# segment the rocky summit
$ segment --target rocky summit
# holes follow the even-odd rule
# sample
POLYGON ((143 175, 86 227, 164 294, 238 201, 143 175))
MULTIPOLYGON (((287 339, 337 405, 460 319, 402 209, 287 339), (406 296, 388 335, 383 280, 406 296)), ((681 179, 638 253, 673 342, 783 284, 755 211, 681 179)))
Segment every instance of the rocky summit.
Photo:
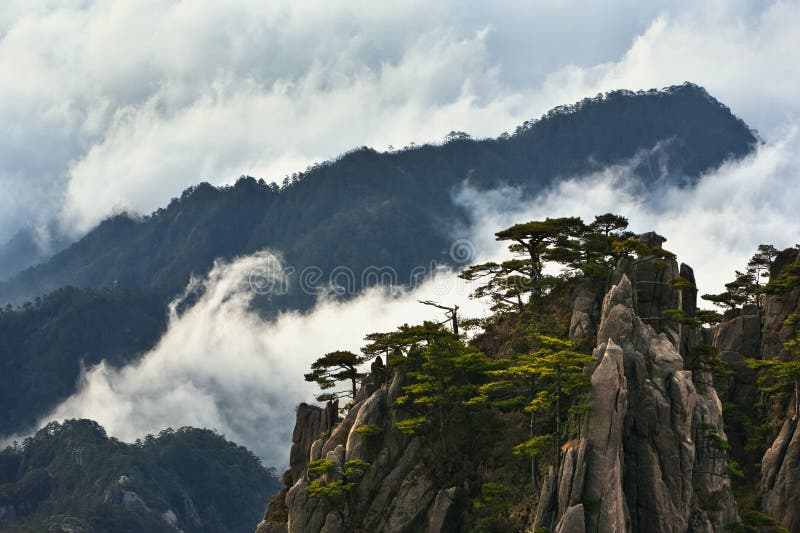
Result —
MULTIPOLYGON (((693 270, 652 242, 652 233, 637 237, 646 247, 618 259, 605 276, 573 275, 535 304, 556 322, 572 347, 592 355, 583 369, 584 389, 556 389, 540 399, 572 404, 573 412, 559 421, 535 411, 535 402, 520 410, 531 415, 515 416, 513 402, 505 402, 490 416, 487 396, 505 386, 481 376, 472 398, 462 402, 461 428, 449 425, 457 415, 436 414, 430 366, 397 359, 423 357, 397 338, 388 367, 375 363, 344 410, 334 401, 323 407, 303 404, 298 407, 289 468, 283 476, 284 488, 270 502, 256 533, 451 531, 658 532, 800 531, 800 435, 794 395, 775 402, 763 393, 762 361, 790 361, 800 308, 800 283, 794 274, 800 261, 797 247, 778 253, 767 267, 769 279, 749 300, 722 313, 699 310, 693 270), (558 432, 543 450, 527 449, 513 455, 507 436, 549 434, 554 428, 558 432), (408 423, 425 412, 431 428, 408 432, 408 423), (423 388, 430 396, 415 408, 409 398, 423 388), (498 460, 498 442, 509 455, 498 460), (454 466, 449 459, 465 457, 454 466), (583 394, 579 409, 575 398, 583 394)), ((495 314, 467 344, 481 350, 490 367, 486 374, 505 377, 514 352, 532 351, 545 358, 542 337, 529 343, 521 337, 543 329, 541 313, 525 308, 495 314)), ((533 380, 546 381, 553 375, 531 371, 533 380)), ((555 368, 567 380, 565 362, 555 368)))

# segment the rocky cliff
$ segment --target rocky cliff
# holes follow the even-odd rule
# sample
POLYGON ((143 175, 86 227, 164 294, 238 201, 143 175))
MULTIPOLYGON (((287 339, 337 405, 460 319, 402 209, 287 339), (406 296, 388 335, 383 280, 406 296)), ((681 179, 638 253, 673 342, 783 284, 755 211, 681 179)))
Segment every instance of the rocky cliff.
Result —
MULTIPOLYGON (((662 317, 665 310, 680 310, 688 317, 695 316, 696 294, 692 269, 673 260, 650 258, 620 262, 605 291, 600 286, 585 283, 575 288, 569 318, 570 336, 592 342, 595 361, 587 370, 591 377, 588 407, 579 437, 563 446, 558 470, 551 466, 538 491, 528 493, 528 526, 559 532, 587 531, 700 532, 722 531, 739 519, 727 472, 726 440, 721 402, 708 371, 687 368, 686 355, 703 340, 699 329, 662 317)), ((395 403, 407 377, 396 371, 385 384, 381 379, 368 380, 344 418, 334 423, 329 410, 301 404, 294 436, 291 466, 284 477, 285 489, 273 499, 257 532, 427 531, 432 532, 468 530, 473 525, 465 522, 470 481, 458 484, 433 472, 429 465, 435 454, 422 438, 404 436, 394 425, 408 415, 395 403), (350 482, 348 473, 358 466, 364 473, 345 495, 337 499, 313 497, 315 479, 323 479, 325 487, 350 482)), ((731 324, 715 333, 720 339, 733 337, 731 324)))
MULTIPOLYGON (((761 463, 761 478, 762 510, 792 532, 800 532, 800 426, 797 415, 796 397, 790 399, 785 412, 778 412, 778 421, 783 420, 779 434, 765 454, 761 463)), ((786 356, 784 343, 796 334, 799 323, 789 318, 800 314, 800 285, 781 294, 768 295, 764 302, 763 323, 764 321, 761 357, 765 359, 782 358, 786 356)), ((780 253, 773 264, 770 274, 771 279, 776 279, 787 265, 800 263, 800 252, 795 248, 786 250, 780 253)))
POLYGON ((675 290, 669 281, 681 277, 694 284, 691 269, 671 261, 661 265, 647 259, 620 265, 615 276, 618 281, 605 295, 597 329, 596 366, 592 372, 586 428, 582 439, 565 449, 558 474, 552 469, 542 491, 534 525, 557 531, 639 531, 648 532, 723 531, 726 525, 739 521, 726 470, 725 452, 714 444, 725 439, 720 401, 708 374, 686 370, 683 356, 700 341, 697 333, 682 325, 663 321, 661 311, 678 308, 693 317, 696 293, 691 289, 675 290))

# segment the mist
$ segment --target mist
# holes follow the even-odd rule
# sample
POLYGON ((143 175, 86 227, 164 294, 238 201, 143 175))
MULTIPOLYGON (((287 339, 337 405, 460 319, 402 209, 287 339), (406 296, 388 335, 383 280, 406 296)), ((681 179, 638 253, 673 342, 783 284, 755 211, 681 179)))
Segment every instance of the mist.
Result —
MULTIPOLYGON (((297 403, 313 401, 314 387, 302 379, 311 362, 322 354, 339 349, 358 351, 366 333, 392 330, 401 324, 443 319, 440 312, 417 302, 424 298, 461 306, 461 317, 481 317, 489 315, 488 303, 469 299, 470 287, 452 272, 441 270, 416 289, 376 288, 345 302, 323 297, 309 314, 288 312, 271 321, 264 321, 249 307, 256 294, 278 285, 281 261, 280 253, 266 251, 228 263, 218 262, 206 278, 193 280, 187 291, 203 294, 194 305, 180 315, 172 305, 168 330, 155 348, 135 363, 116 370, 103 363, 86 371, 78 391, 41 420, 40 426, 54 419, 81 417, 97 420, 112 435, 128 442, 165 428, 187 425, 213 428, 252 450, 271 466, 286 465, 297 403), (253 273, 263 277, 264 272, 277 273, 253 283, 253 273)), ((598 173, 566 179, 530 203, 520 202, 514 188, 479 193, 467 186, 454 197, 474 213, 467 239, 454 241, 454 246, 467 247, 467 256, 474 262, 504 258, 505 245, 494 240, 494 232, 515 223, 546 217, 579 215, 589 222, 595 215, 610 211, 628 216, 633 232, 654 230, 669 238, 665 246, 694 268, 700 293, 718 292, 763 241, 783 247, 800 242, 800 179, 800 140, 795 129, 789 129, 778 141, 760 146, 749 158, 729 163, 702 177, 696 186, 684 188, 657 186, 644 192, 631 173, 637 161, 610 167, 598 173)))
POLYGON ((478 137, 499 135, 559 104, 568 104, 606 90, 659 88, 688 80, 702 85, 766 137, 798 115, 800 64, 786 61, 800 46, 800 6, 795 2, 640 2, 529 4, 441 2, 391 2, 330 7, 311 2, 176 2, 116 0, 105 2, 5 2, 0 10, 0 67, 9 74, 0 80, 0 122, 7 126, 0 140, 0 243, 24 226, 43 227, 55 217, 67 234, 76 238, 110 214, 124 209, 144 214, 165 205, 184 188, 202 181, 226 185, 243 173, 280 182, 284 176, 363 144, 381 149, 439 140, 451 130, 462 130, 478 137))
POLYGON ((597 173, 565 179, 532 201, 521 202, 519 191, 510 188, 484 193, 465 187, 454 197, 473 213, 471 237, 480 256, 495 257, 503 251, 503 244, 494 241, 493 232, 519 222, 559 216, 579 216, 588 222, 601 213, 612 212, 626 216, 630 222, 629 229, 638 233, 655 231, 668 239, 664 247, 676 254, 679 260, 694 268, 700 294, 722 292, 725 283, 733 280, 735 268, 741 271, 760 243, 774 244, 778 249, 796 245, 800 239, 800 138, 796 127, 788 127, 773 141, 759 145, 754 153, 739 161, 729 162, 701 177, 696 186, 678 188, 664 180, 644 189, 640 180, 632 176, 637 160, 607 168, 597 173))
POLYGON ((40 420, 39 427, 54 419, 91 418, 104 426, 109 434, 128 442, 168 427, 190 426, 212 428, 254 451, 269 466, 287 465, 296 404, 314 401, 315 388, 302 378, 312 361, 329 351, 340 350, 358 351, 366 334, 378 331, 390 331, 405 322, 416 323, 426 319, 442 321, 441 313, 416 301, 421 298, 459 304, 465 316, 482 316, 487 310, 483 303, 467 299, 467 287, 448 272, 438 273, 414 291, 373 289, 345 303, 323 298, 309 314, 285 313, 273 321, 264 321, 249 307, 253 298, 271 284, 263 280, 253 283, 254 273, 275 272, 281 256, 266 251, 228 263, 218 262, 205 279, 193 281, 189 290, 203 295, 191 308, 178 315, 173 304, 168 329, 155 348, 135 363, 116 370, 103 362, 85 372, 77 392, 40 420))

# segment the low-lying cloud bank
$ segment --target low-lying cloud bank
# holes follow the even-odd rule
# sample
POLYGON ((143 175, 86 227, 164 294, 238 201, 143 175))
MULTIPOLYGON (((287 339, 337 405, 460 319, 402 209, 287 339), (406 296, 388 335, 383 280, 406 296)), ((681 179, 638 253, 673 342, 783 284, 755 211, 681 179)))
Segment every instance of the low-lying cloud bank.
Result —
POLYGON ((218 263, 205 280, 193 282, 205 285, 203 294, 191 308, 180 314, 172 313, 168 330, 155 348, 136 363, 117 370, 103 363, 86 371, 78 391, 41 420, 42 425, 51 420, 80 417, 95 419, 112 435, 128 442, 167 427, 191 426, 214 428, 238 443, 249 447, 270 466, 286 465, 294 420, 294 408, 300 401, 313 401, 314 387, 302 379, 312 361, 324 353, 340 349, 358 351, 366 334, 377 331, 389 331, 406 321, 443 318, 433 309, 418 303, 416 299, 440 299, 444 302, 458 302, 469 315, 483 314, 483 303, 467 300, 465 286, 455 286, 453 276, 443 273, 418 288, 391 296, 378 290, 368 292, 348 302, 322 301, 310 314, 286 313, 274 321, 265 321, 249 309, 250 300, 266 285, 253 286, 253 273, 273 272, 277 258, 267 251, 228 263, 218 263))
MULTIPOLYGON (((168 330, 155 349, 136 363, 117 370, 103 364, 88 370, 79 391, 41 421, 84 416, 98 421, 116 437, 129 441, 170 426, 188 425, 214 428, 255 451, 269 466, 286 464, 294 418, 294 408, 300 401, 313 401, 314 388, 302 379, 311 362, 321 354, 338 349, 358 350, 366 333, 391 330, 404 322, 417 323, 425 319, 443 319, 436 310, 418 303, 419 298, 460 305, 462 316, 484 316, 489 312, 486 303, 468 299, 469 288, 450 272, 441 272, 416 289, 391 295, 375 289, 346 302, 322 300, 310 314, 288 313, 269 323, 248 309, 251 299, 266 287, 281 285, 261 278, 264 272, 278 272, 279 257, 266 252, 216 265, 207 279, 195 281, 206 289, 195 305, 178 316, 173 312, 168 330)), ((592 175, 568 180, 530 204, 519 204, 512 189, 479 194, 467 188, 456 197, 474 212, 470 240, 479 261, 504 257, 504 246, 493 239, 494 232, 513 223, 550 216, 581 215, 586 221, 607 210, 629 216, 633 231, 655 230, 668 237, 667 247, 695 269, 701 292, 716 292, 743 265, 759 243, 767 242, 786 247, 800 241, 800 179, 800 136, 792 129, 778 142, 762 146, 747 159, 726 165, 702 178, 696 188, 655 188, 644 193, 629 180, 630 165, 620 165, 592 175)))
POLYGON ((554 107, 615 88, 646 89, 690 81, 701 84, 768 137, 787 116, 799 116, 800 62, 790 60, 800 45, 800 5, 796 2, 699 2, 677 1, 590 3, 572 1, 544 3, 442 1, 326 4, 301 0, 264 2, 250 0, 179 2, 168 0, 112 0, 104 2, 4 2, 0 12, 0 85, 0 122, 6 126, 0 140, 0 243, 22 226, 43 224, 55 215, 76 236, 118 208, 147 213, 203 179, 220 185, 244 174, 280 181, 284 175, 363 144, 379 148, 438 140, 451 130, 464 130, 476 136, 494 136, 554 107))
POLYGON ((725 283, 732 280, 734 269, 742 269, 759 244, 769 243, 781 248, 800 243, 800 133, 793 127, 784 131, 776 141, 759 146, 753 154, 740 161, 728 163, 702 177, 695 187, 680 188, 662 184, 646 190, 631 176, 632 165, 614 166, 592 175, 566 180, 534 201, 520 204, 513 189, 478 194, 467 188, 455 197, 474 213, 473 238, 480 253, 489 256, 502 252, 502 244, 493 242, 492 228, 503 228, 521 221, 560 216, 580 216, 588 222, 596 215, 611 211, 629 217, 631 231, 642 232, 654 230, 668 238, 665 247, 678 255, 678 259, 694 267, 700 293, 720 292, 725 283))

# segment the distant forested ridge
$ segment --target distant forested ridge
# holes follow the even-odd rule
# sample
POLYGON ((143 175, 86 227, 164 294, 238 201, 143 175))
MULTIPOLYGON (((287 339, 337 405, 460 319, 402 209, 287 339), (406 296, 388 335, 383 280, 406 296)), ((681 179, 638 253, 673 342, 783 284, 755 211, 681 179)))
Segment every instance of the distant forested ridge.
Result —
MULTIPOLYGON (((283 251, 287 262, 299 270, 312 264, 327 273, 339 265, 358 271, 371 264, 396 268, 402 280, 414 266, 428 264, 431 259, 446 263, 452 225, 465 221, 466 212, 451 199, 454 191, 466 182, 479 190, 511 185, 520 187, 522 196, 533 197, 562 178, 580 175, 640 155, 633 172, 646 186, 660 180, 685 184, 728 159, 746 155, 758 141, 754 131, 699 86, 686 84, 659 91, 617 91, 556 109, 497 138, 476 140, 454 131, 443 144, 408 147, 395 152, 380 152, 364 147, 285 179, 282 187, 244 176, 235 185, 218 188, 204 182, 187 190, 167 206, 141 219, 124 214, 110 217, 78 241, 43 264, 27 269, 0 286, 0 302, 18 303, 64 286, 149 288, 163 293, 165 300, 183 289, 191 274, 207 273, 216 258, 229 258, 267 248, 283 251)), ((314 297, 296 290, 267 304, 274 308, 308 308, 314 297)))
POLYGON ((89 368, 103 360, 114 366, 122 365, 153 346, 166 328, 167 313, 159 296, 149 291, 118 288, 94 289, 79 289, 67 286, 16 310, 0 308, 0 436, 28 429, 42 416, 74 391, 82 369, 89 368))
POLYGON ((235 532, 252 531, 252 524, 260 519, 264 500, 275 491, 278 483, 272 471, 263 467, 259 459, 246 449, 209 430, 183 428, 178 430, 166 429, 156 436, 151 435, 133 444, 126 444, 107 436, 102 427, 90 420, 70 420, 61 424, 53 422, 19 445, 0 451, 0 528, 5 531, 140 532, 175 532, 235 532))
MULTIPOLYGON (((124 214, 106 219, 84 237, 45 262, 0 285, 0 305, 13 304, 0 318, 0 435, 23 431, 75 390, 80 371, 105 359, 113 366, 125 364, 153 346, 166 327, 166 303, 183 290, 192 274, 204 275, 218 258, 231 258, 267 248, 280 251, 297 272, 310 264, 319 268, 323 279, 338 265, 359 272, 369 266, 390 267, 398 273, 398 281, 409 280, 413 267, 450 262, 451 228, 467 221, 468 213, 453 200, 453 193, 466 182, 479 190, 514 185, 529 199, 560 180, 634 159, 634 173, 646 187, 662 182, 687 185, 728 159, 747 155, 758 141, 755 133, 698 85, 686 84, 659 91, 617 91, 556 109, 497 138, 476 140, 454 131, 443 144, 418 146, 383 153, 364 147, 290 177, 281 187, 245 176, 234 185, 218 188, 204 182, 188 189, 166 206, 141 219, 124 214)), ((256 302, 266 314, 282 309, 309 309, 316 297, 299 290, 294 277, 287 294, 256 302)))

